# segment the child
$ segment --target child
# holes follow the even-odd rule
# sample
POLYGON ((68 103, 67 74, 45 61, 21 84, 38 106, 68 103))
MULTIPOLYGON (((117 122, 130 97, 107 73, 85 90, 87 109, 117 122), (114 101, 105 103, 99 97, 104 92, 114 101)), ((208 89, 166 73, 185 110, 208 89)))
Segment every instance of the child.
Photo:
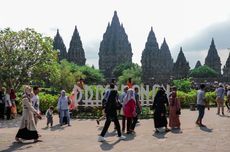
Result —
POLYGON ((46 112, 47 124, 47 126, 48 128, 50 123, 52 128, 53 124, 53 112, 54 108, 52 105, 46 112))

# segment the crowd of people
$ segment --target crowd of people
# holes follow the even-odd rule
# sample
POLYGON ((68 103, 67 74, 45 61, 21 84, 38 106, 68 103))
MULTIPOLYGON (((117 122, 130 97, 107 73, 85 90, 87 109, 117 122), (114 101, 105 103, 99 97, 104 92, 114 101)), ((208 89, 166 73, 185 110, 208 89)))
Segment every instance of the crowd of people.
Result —
MULTIPOLYGON (((118 136, 120 140, 125 140, 126 138, 125 134, 135 134, 135 128, 142 110, 138 87, 135 87, 130 77, 122 92, 119 96, 115 80, 111 82, 109 89, 104 92, 104 96, 102 102, 103 116, 96 120, 99 126, 100 122, 105 119, 104 126, 98 138, 99 143, 105 141, 105 136, 112 121, 114 124, 114 128, 117 132, 118 136), (122 118, 121 123, 121 127, 118 117, 119 114, 122 118)), ((153 103, 150 107, 153 113, 155 133, 160 133, 163 127, 165 133, 175 129, 180 130, 181 126, 180 118, 181 112, 181 104, 179 99, 177 96, 177 87, 171 87, 170 95, 167 95, 165 90, 161 87, 159 87, 155 96, 153 103)), ((40 109, 39 94, 39 87, 34 85, 33 89, 29 86, 25 86, 22 98, 22 104, 23 110, 20 127, 16 135, 15 140, 19 142, 23 140, 33 140, 37 142, 40 136, 37 131, 37 126, 38 120, 42 118, 40 109)), ((8 89, 0 88, 0 118, 9 120, 16 117, 17 112, 16 103, 16 95, 14 89, 8 89)), ((78 92, 75 96, 73 91, 70 96, 67 96, 65 90, 62 90, 58 100, 57 108, 59 115, 59 122, 60 126, 66 124, 70 127, 70 110, 76 108, 74 100, 78 96, 78 92)), ((230 113, 229 104, 230 106, 230 86, 225 87, 220 83, 216 89, 217 115, 224 114, 224 102, 230 113)), ((197 93, 197 104, 198 116, 195 123, 200 127, 206 127, 202 121, 205 114, 205 108, 209 108, 209 104, 205 97, 205 84, 201 84, 197 93)), ((54 107, 50 106, 46 111, 45 115, 47 119, 47 127, 53 127, 53 115, 54 107)), ((83 89, 83 80, 79 80, 78 86, 83 89)), ((77 104, 81 105, 82 100, 77 104)))
POLYGON ((4 89, 6 88, 0 87, 0 119, 4 120, 6 118, 7 120, 14 119, 17 115, 16 98, 16 94, 14 90, 15 89, 10 88, 4 89))

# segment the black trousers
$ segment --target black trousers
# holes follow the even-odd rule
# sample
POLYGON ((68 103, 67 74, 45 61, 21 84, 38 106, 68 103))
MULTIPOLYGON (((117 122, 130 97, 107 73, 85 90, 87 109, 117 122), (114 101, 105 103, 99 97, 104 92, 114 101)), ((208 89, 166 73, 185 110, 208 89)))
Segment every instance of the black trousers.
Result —
POLYGON ((122 116, 122 130, 124 133, 125 129, 125 125, 126 117, 124 116, 122 116))
POLYGON ((127 132, 130 132, 131 127, 133 119, 132 117, 127 117, 127 132))
POLYGON ((6 107, 6 112, 7 120, 9 120, 11 116, 11 107, 6 107))
MULTIPOLYGON (((103 129, 101 133, 101 136, 104 137, 106 133, 107 132, 111 122, 111 119, 107 118, 106 119, 103 129)), ((119 138, 121 135, 121 131, 119 122, 118 118, 114 118, 113 121, 117 131, 119 138)))
POLYGON ((2 103, 0 103, 0 119, 4 119, 4 113, 5 105, 2 103))
POLYGON ((133 118, 133 121, 131 125, 131 129, 134 130, 137 122, 138 120, 138 116, 137 116, 133 118))

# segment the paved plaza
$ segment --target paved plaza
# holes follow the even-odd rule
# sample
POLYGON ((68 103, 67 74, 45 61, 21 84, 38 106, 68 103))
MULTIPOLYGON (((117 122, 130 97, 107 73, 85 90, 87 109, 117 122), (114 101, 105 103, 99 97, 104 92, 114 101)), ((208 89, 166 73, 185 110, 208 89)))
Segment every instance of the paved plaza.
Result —
POLYGON ((121 152, 150 152, 154 151, 159 152, 212 152, 230 152, 230 113, 226 113, 226 116, 220 116, 216 115, 216 109, 213 108, 209 111, 206 110, 204 121, 208 128, 199 128, 194 123, 197 116, 197 111, 182 110, 182 114, 181 118, 182 128, 181 132, 176 131, 167 133, 154 134, 154 127, 152 119, 145 120, 141 120, 136 129, 136 135, 127 135, 127 139, 124 141, 119 141, 113 128, 114 128, 113 123, 111 126, 105 142, 103 143, 97 142, 97 138, 103 126, 104 121, 98 126, 95 120, 81 120, 77 119, 71 121, 71 127, 65 126, 61 127, 57 125, 58 121, 58 116, 55 116, 54 121, 54 128, 45 128, 46 124, 46 120, 44 117, 38 124, 38 130, 42 137, 40 138, 43 142, 34 143, 26 141, 24 144, 14 142, 14 138, 18 130, 18 126, 20 123, 20 118, 8 121, 0 121, 0 152, 5 151, 48 152, 62 151, 69 152, 98 152, 102 151, 121 152))

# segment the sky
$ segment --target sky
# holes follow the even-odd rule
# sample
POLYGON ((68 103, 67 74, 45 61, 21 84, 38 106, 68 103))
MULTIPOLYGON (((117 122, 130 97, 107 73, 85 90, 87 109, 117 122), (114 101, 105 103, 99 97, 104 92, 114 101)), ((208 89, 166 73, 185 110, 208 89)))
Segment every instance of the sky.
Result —
POLYGON ((223 66, 229 54, 230 42, 230 0, 0 0, 1 4, 0 15, 0 30, 9 27, 15 30, 20 30, 28 27, 33 28, 37 31, 42 33, 47 36, 54 37, 58 28, 68 50, 75 25, 77 26, 83 45, 87 59, 86 64, 98 67, 98 55, 100 43, 107 26, 112 19, 114 11, 116 10, 120 21, 123 25, 127 34, 132 47, 133 55, 133 62, 140 64, 141 56, 143 50, 147 39, 148 34, 152 26, 156 36, 159 46, 161 45, 165 37, 171 51, 172 56, 175 61, 179 52, 179 48, 182 46, 185 55, 190 64, 191 69, 195 66, 196 61, 200 60, 203 65, 213 36, 223 66))

